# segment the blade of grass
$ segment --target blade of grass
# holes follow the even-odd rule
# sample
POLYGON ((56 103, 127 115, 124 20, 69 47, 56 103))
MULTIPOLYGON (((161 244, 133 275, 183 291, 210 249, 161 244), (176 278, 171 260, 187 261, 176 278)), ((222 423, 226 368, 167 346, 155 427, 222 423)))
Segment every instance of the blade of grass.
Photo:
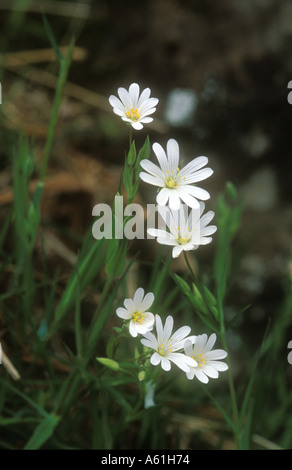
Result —
POLYGON ((48 162, 52 147, 53 140, 55 129, 57 123, 64 90, 67 79, 69 68, 71 63, 72 55, 73 50, 75 41, 74 42, 74 38, 68 48, 67 53, 64 59, 62 58, 60 62, 60 70, 58 79, 53 103, 52 108, 47 137, 44 150, 44 154, 42 166, 41 171, 41 181, 44 181, 46 173, 48 162))
POLYGON ((60 420, 60 417, 53 414, 49 414, 35 429, 32 435, 29 440, 25 445, 24 450, 36 450, 41 448, 46 441, 50 438, 54 431, 60 420))

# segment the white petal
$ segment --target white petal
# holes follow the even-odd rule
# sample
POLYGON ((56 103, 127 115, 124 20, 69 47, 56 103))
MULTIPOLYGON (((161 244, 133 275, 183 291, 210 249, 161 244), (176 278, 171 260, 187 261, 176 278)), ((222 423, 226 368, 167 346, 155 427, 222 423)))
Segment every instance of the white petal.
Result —
POLYGON ((166 172, 169 168, 168 167, 168 161, 165 152, 162 147, 159 143, 154 143, 152 147, 154 152, 155 153, 161 167, 162 171, 166 174, 166 172))
POLYGON ((156 329, 157 333, 157 343, 160 344, 163 340, 163 328, 160 316, 157 313, 155 316, 156 329))
POLYGON ((124 305, 127 310, 131 313, 131 315, 133 314, 135 310, 135 306, 133 300, 131 299, 125 299, 124 301, 124 305))
POLYGON ((153 176, 145 172, 140 172, 139 175, 140 178, 145 182, 152 185, 160 187, 163 187, 164 185, 161 181, 161 180, 156 177, 153 176))
POLYGON ((145 159, 140 162, 140 166, 146 171, 152 175, 160 179, 163 183, 165 182, 165 178, 164 174, 160 168, 160 167, 151 162, 150 160, 145 159))
POLYGON ((152 365, 158 365, 161 361, 162 358, 157 352, 153 352, 155 353, 151 356, 150 361, 152 365))
POLYGON ((196 210, 200 209, 199 208, 199 203, 196 198, 195 198, 189 194, 188 190, 184 188, 184 185, 177 190, 180 198, 181 198, 183 202, 193 209, 196 210))
POLYGON ((151 332, 147 331, 148 332, 144 334, 145 337, 141 339, 141 343, 145 346, 151 349, 156 349, 157 345, 157 342, 155 337, 151 332), (150 334, 152 335, 154 339, 152 340, 146 338, 146 334, 148 336, 150 334))
POLYGON ((144 312, 149 309, 149 308, 152 304, 154 301, 154 295, 151 291, 150 293, 147 293, 141 303, 141 307, 140 307, 142 312, 144 312))
POLYGON ((139 85, 136 83, 132 83, 129 88, 129 93, 132 100, 133 107, 134 109, 137 108, 138 102, 139 97, 140 89, 139 85))
POLYGON ((195 372, 194 368, 190 368, 189 372, 186 373, 187 378, 190 380, 192 380, 194 377, 195 376, 195 372))
POLYGON ((169 360, 165 357, 162 357, 161 360, 161 366, 163 370, 168 371, 171 369, 171 364, 169 360))
POLYGON ((140 310, 141 306, 141 304, 144 294, 144 289, 142 288, 138 288, 135 293, 134 296, 133 300, 134 304, 135 311, 138 310, 140 310))
POLYGON ((136 337, 137 337, 138 334, 136 330, 136 324, 132 319, 129 324, 129 331, 131 335, 131 336, 136 337))
POLYGON ((213 174, 213 170, 209 168, 205 168, 195 172, 196 173, 189 174, 185 176, 185 181, 184 179, 185 184, 189 184, 198 182, 206 179, 212 175, 213 174))
POLYGON ((163 334, 164 339, 168 340, 170 337, 172 332, 173 326, 174 321, 172 316, 170 315, 168 316, 167 317, 165 323, 163 334))
POLYGON ((193 173, 197 171, 203 167, 208 163, 208 158, 204 156, 201 156, 194 159, 185 166, 182 169, 180 173, 182 177, 186 177, 187 176, 191 173, 193 173))
POLYGON ((173 210, 178 210, 180 207, 180 198, 177 190, 173 189, 174 190, 170 190, 169 197, 169 207, 173 210))
POLYGON ((128 92, 125 88, 120 87, 118 90, 118 94, 122 102, 126 109, 126 110, 130 110, 130 109, 132 106, 132 101, 128 92))
POLYGON ((205 345, 207 341, 207 337, 208 338, 206 334, 201 334, 203 335, 198 335, 195 342, 193 351, 194 353, 194 355, 199 354, 201 354, 204 350, 205 345))
POLYGON ((151 91, 150 88, 145 88, 147 89, 144 89, 140 96, 137 106, 139 108, 143 103, 149 99, 151 91))
POLYGON ((141 130, 143 128, 143 124, 142 126, 141 122, 137 121, 135 122, 131 122, 132 127, 136 130, 141 130))
POLYGON ((172 353, 168 355, 169 360, 171 360, 173 362, 181 369, 185 372, 189 372, 190 370, 190 366, 195 366, 197 365, 196 361, 191 358, 192 357, 187 356, 182 353, 172 353))
POLYGON ((119 318, 126 319, 130 319, 132 317, 132 313, 131 313, 126 309, 122 307, 119 307, 116 311, 116 313, 119 318))
POLYGON ((208 383, 209 381, 208 377, 200 370, 198 369, 200 368, 195 368, 197 369, 193 369, 195 370, 195 374, 198 380, 202 382, 203 383, 208 383))
POLYGON ((205 190, 196 186, 186 185, 181 187, 183 188, 183 190, 187 192, 194 197, 198 199, 206 200, 210 198, 210 194, 205 190))
POLYGON ((148 331, 154 324, 154 315, 150 312, 145 312, 144 315, 145 315, 143 319, 143 324, 147 329, 148 331))
POLYGON ((217 227, 213 225, 206 227, 202 229, 201 230, 201 236, 208 236, 213 234, 217 231, 217 227))
POLYGON ((155 112, 156 108, 155 108, 158 102, 158 99, 156 98, 149 98, 148 100, 142 103, 141 104, 139 107, 139 113, 143 115, 151 114, 153 109, 155 112))
POLYGON ((151 329, 151 324, 149 324, 149 329, 147 326, 144 322, 144 320, 142 324, 136 322, 135 328, 136 328, 137 333, 144 335, 146 333, 151 329))
MULTIPOLYGON (((149 123, 153 121, 153 118, 149 117, 144 117, 144 116, 140 118, 140 122, 144 124, 145 124, 149 123)), ((155 107, 153 112, 156 110, 155 107)))
POLYGON ((184 344, 184 350, 186 355, 188 356, 192 356, 193 352, 193 345, 192 341, 188 338, 187 338, 184 344))
POLYGON ((213 361, 226 358, 227 356, 227 352, 221 349, 216 349, 218 350, 214 350, 204 353, 204 354, 208 360, 212 360, 213 361))
POLYGON ((184 326, 180 328, 172 335, 173 342, 174 341, 180 341, 184 338, 190 333, 191 329, 189 326, 184 326))
POLYGON ((173 248, 172 252, 172 256, 173 258, 177 258, 181 253, 183 251, 183 247, 181 245, 177 245, 173 248))
POLYGON ((164 188, 160 190, 156 197, 156 200, 159 205, 164 206, 167 204, 170 194, 170 190, 166 188, 164 188))
POLYGON ((209 361, 208 359, 208 365, 212 366, 214 368, 220 372, 222 372, 228 370, 228 365, 226 363, 219 361, 209 361))
POLYGON ((213 347, 216 341, 216 334, 214 333, 212 333, 209 338, 204 348, 204 353, 210 351, 213 347))
POLYGON ((150 236, 164 238, 169 238, 169 232, 166 231, 162 229, 150 228, 146 230, 148 231, 147 232, 150 236))
POLYGON ((125 119, 124 120, 125 115, 124 117, 125 111, 123 110, 118 109, 120 108, 113 108, 113 112, 117 115, 120 116, 124 121, 125 119))
POLYGON ((171 246, 176 246, 177 244, 176 240, 173 239, 173 238, 165 236, 166 237, 159 237, 157 238, 157 242, 160 244, 171 246))
POLYGON ((112 107, 116 109, 121 111, 124 115, 125 110, 123 105, 122 103, 116 96, 112 95, 109 97, 109 101, 112 107))
POLYGON ((179 162, 179 147, 177 141, 174 139, 169 139, 167 143, 167 152, 169 165, 169 169, 170 173, 172 171, 176 172, 179 162))
POLYGON ((213 211, 209 211, 201 217, 201 221, 200 223, 202 228, 206 227, 209 223, 214 217, 215 213, 213 211))
POLYGON ((211 243, 213 239, 210 237, 201 237, 200 240, 200 245, 206 245, 211 243))
POLYGON ((212 378, 218 378, 219 376, 219 374, 217 370, 209 365, 205 365, 203 369, 203 372, 208 376, 212 378))

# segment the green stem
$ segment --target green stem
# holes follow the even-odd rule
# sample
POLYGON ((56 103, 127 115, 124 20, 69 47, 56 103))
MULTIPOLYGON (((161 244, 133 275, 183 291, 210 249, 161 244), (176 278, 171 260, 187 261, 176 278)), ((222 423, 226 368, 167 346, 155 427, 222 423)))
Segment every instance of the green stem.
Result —
POLYGON ((132 140, 133 130, 131 125, 129 125, 130 129, 129 127, 129 148, 131 148, 132 142, 132 140))
POLYGON ((192 277, 193 277, 194 281, 196 284, 197 286, 199 283, 197 277, 195 273, 192 268, 186 253, 187 252, 183 251, 184 258, 188 268, 190 272, 192 277))
POLYGON ((60 72, 56 88, 56 91, 53 103, 49 125, 48 133, 45 145, 43 161, 41 171, 41 181, 43 182, 45 178, 48 162, 51 151, 55 129, 58 120, 59 112, 62 101, 63 93, 66 82, 73 51, 74 45, 73 41, 68 50, 66 57, 61 61, 60 72))
MULTIPOLYGON (((220 330, 219 335, 222 346, 227 353, 226 361, 228 366, 228 381, 231 403, 233 419, 233 425, 232 429, 236 440, 237 447, 239 447, 239 439, 240 435, 239 422, 239 415, 236 394, 231 367, 229 350, 226 338, 226 332, 225 328, 223 307, 221 302, 218 302, 219 304, 218 308, 219 312, 219 316, 220 330)), ((191 274, 205 301, 207 308, 208 306, 208 302, 205 298, 203 289, 202 289, 195 273, 192 268, 186 253, 184 250, 184 258, 188 268, 191 274)))
POLYGON ((222 304, 219 305, 220 321, 220 334, 219 334, 223 349, 226 351, 227 355, 226 359, 225 359, 228 366, 228 372, 227 370, 228 378, 228 382, 230 394, 231 403, 235 433, 234 432, 238 448, 239 446, 239 438, 240 432, 239 419, 239 415, 236 394, 233 377, 231 364, 229 350, 227 341, 226 337, 226 333, 224 319, 224 314, 222 304))

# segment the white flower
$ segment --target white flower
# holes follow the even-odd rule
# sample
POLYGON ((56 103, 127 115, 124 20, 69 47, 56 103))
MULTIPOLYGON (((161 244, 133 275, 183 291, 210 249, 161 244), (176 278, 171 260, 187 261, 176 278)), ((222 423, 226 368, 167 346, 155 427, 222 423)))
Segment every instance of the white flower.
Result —
POLYGON ((140 178, 145 182, 161 188, 157 196, 156 200, 158 204, 164 206, 169 202, 170 209, 178 210, 180 206, 181 200, 190 207, 195 208, 200 207, 197 199, 204 200, 210 199, 210 195, 207 191, 192 184, 205 179, 212 175, 213 170, 209 168, 203 168, 208 162, 208 158, 204 156, 197 157, 180 170, 179 165, 179 147, 176 140, 170 139, 167 143, 167 155, 159 143, 154 143, 153 148, 159 163, 160 167, 146 159, 141 161, 141 166, 146 172, 140 172, 140 178))
POLYGON ((189 215, 182 204, 181 207, 178 211, 172 211, 168 207, 162 206, 158 206, 158 211, 168 228, 168 230, 152 228, 147 229, 147 233, 152 236, 157 237, 157 242, 160 244, 170 245, 174 247, 172 251, 173 258, 178 257, 183 250, 187 251, 196 249, 201 245, 206 245, 212 241, 211 235, 218 229, 215 225, 208 225, 214 216, 214 211, 209 211, 202 216, 206 204, 200 202, 200 210, 191 209, 189 215))
POLYGON ((148 311, 154 300, 154 296, 153 292, 147 293, 144 298, 144 288, 138 288, 135 293, 133 299, 125 299, 124 304, 125 308, 120 307, 116 310, 116 314, 121 318, 125 320, 129 320, 129 331, 131 336, 135 337, 139 334, 144 334, 149 331, 153 328, 154 320, 154 315, 148 311))
POLYGON ((204 383, 208 383, 209 377, 214 378, 218 378, 219 372, 228 370, 228 366, 225 362, 219 361, 227 356, 227 352, 221 349, 212 350, 216 340, 216 335, 214 332, 209 338, 204 334, 197 336, 193 345, 191 340, 187 340, 185 343, 184 350, 186 355, 192 358, 197 362, 197 366, 191 368, 191 370, 186 374, 188 379, 192 380, 196 376, 198 380, 204 383))
MULTIPOLYGON (((196 366, 197 364, 195 360, 178 351, 183 349, 186 338, 190 331, 191 330, 189 326, 184 326, 180 328, 174 333, 172 335, 173 323, 173 317, 169 315, 166 320, 164 328, 161 319, 159 315, 155 315, 155 321, 156 325, 157 337, 152 333, 148 331, 140 341, 143 345, 155 350, 150 359, 151 364, 155 366, 161 363, 161 367, 166 371, 171 370, 171 362, 175 363, 181 369, 186 372, 190 372, 190 366, 196 366)), ((190 337, 193 341, 195 337, 190 337)))
POLYGON ((125 88, 120 87, 118 90, 119 99, 112 95, 108 98, 115 114, 119 115, 122 119, 132 125, 133 129, 139 130, 143 128, 143 124, 149 123, 153 121, 153 118, 147 117, 156 111, 155 107, 159 100, 156 98, 150 98, 151 90, 148 88, 144 89, 139 98, 140 89, 139 85, 135 83, 130 85, 128 92, 125 88))

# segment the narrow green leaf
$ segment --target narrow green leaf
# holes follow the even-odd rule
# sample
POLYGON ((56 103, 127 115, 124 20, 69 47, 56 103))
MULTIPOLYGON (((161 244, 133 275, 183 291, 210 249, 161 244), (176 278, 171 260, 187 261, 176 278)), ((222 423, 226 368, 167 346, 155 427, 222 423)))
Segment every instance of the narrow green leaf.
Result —
POLYGON ((136 152, 135 141, 133 140, 130 147, 128 154, 128 157, 127 162, 129 166, 135 165, 134 164, 136 160, 136 152))
POLYGON ((127 247, 127 240, 125 239, 121 239, 123 240, 119 240, 119 243, 115 252, 112 257, 106 265, 106 272, 109 277, 114 277, 119 276, 123 272, 125 264, 126 259, 127 247))
POLYGON ((212 293, 207 287, 208 286, 203 285, 204 295, 210 306, 216 306, 217 302, 216 298, 215 297, 212 293))
POLYGON ((29 440, 25 446, 23 450, 35 450, 40 449, 45 442, 50 438, 54 431, 60 420, 60 417, 52 413, 52 414, 47 415, 47 417, 41 421, 41 423, 37 426, 29 440))
POLYGON ((49 40, 52 46, 55 53, 56 57, 59 62, 62 62, 64 59, 58 46, 55 40, 53 32, 51 27, 45 15, 43 14, 42 16, 46 33, 49 40))
POLYGON ((191 290, 189 284, 183 279, 178 275, 176 274, 174 274, 173 277, 180 288, 184 294, 189 295, 191 294, 191 290))
POLYGON ((142 159, 149 159, 150 155, 150 140, 148 135, 143 145, 138 154, 137 160, 136 163, 137 170, 142 159))

